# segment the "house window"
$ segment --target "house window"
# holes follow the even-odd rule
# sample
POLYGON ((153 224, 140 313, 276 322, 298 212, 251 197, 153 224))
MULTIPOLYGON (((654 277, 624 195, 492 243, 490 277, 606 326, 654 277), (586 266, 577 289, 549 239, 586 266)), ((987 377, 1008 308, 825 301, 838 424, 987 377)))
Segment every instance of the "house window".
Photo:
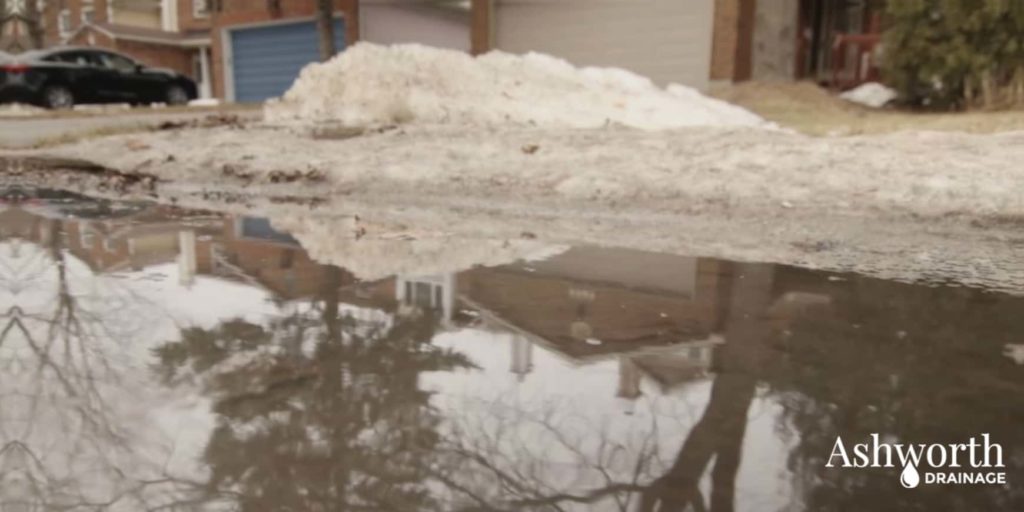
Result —
POLYGON ((92 248, 93 246, 94 234, 87 223, 84 222, 79 225, 79 243, 82 248, 92 248))
POLYGON ((81 15, 82 24, 91 23, 94 21, 94 10, 92 7, 82 8, 81 15))
POLYGON ((60 11, 58 19, 58 26, 60 34, 64 35, 70 32, 71 28, 71 15, 70 10, 66 9, 60 11))
POLYGON ((197 18, 203 18, 209 16, 210 6, 210 0, 193 0, 193 16, 197 18))

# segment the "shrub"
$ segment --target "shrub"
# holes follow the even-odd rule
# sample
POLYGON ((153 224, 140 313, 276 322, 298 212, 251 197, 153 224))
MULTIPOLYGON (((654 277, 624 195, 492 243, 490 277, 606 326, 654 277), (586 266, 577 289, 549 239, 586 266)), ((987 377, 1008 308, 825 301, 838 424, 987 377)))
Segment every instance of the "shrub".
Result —
POLYGON ((908 103, 936 108, 955 108, 1024 106, 1024 0, 890 0, 886 5, 883 70, 887 81, 908 103))

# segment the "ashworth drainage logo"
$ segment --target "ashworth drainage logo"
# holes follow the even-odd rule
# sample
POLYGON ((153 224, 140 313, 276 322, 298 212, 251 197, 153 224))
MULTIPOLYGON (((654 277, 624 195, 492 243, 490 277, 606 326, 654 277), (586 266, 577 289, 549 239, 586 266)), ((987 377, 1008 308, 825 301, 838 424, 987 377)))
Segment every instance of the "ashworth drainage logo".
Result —
POLYGON ((962 444, 899 444, 880 442, 878 434, 871 434, 871 443, 860 443, 848 448, 839 436, 836 441, 826 467, 853 468, 892 468, 898 465, 903 468, 900 478, 901 484, 907 488, 915 488, 922 482, 921 473, 925 484, 986 484, 1001 485, 1006 483, 1002 445, 990 442, 990 434, 981 434, 981 443, 974 437, 962 444), (929 468, 922 468, 922 464, 926 464, 929 468))

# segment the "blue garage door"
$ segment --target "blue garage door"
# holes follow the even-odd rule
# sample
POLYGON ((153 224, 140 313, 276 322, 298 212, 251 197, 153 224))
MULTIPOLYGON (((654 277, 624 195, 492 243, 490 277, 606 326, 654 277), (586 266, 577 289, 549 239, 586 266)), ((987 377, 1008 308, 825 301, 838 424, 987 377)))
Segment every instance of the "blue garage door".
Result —
MULTIPOLYGON (((304 66, 319 59, 318 35, 315 22, 309 21, 235 30, 231 32, 232 63, 235 93, 235 100, 241 102, 255 102, 282 95, 292 84, 304 66)), ((343 20, 337 20, 335 27, 336 49, 344 48, 345 35, 343 20)))

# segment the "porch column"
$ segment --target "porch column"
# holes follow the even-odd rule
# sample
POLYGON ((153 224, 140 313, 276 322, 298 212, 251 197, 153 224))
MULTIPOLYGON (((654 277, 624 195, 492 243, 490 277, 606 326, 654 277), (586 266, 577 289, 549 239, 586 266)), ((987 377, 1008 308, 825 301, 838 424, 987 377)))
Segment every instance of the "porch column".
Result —
POLYGON ((202 99, 212 98, 212 90, 210 64, 209 53, 210 49, 207 47, 200 47, 199 50, 200 61, 201 79, 199 95, 202 99))

